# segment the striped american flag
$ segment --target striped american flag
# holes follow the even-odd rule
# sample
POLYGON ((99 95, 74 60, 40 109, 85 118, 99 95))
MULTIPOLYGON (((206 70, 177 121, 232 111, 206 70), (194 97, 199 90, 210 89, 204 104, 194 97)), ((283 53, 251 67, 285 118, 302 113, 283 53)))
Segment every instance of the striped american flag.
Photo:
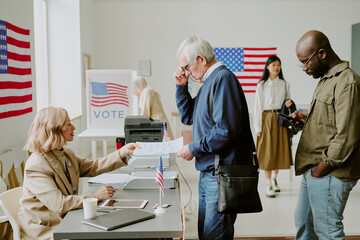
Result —
POLYGON ((109 105, 118 104, 123 105, 127 107, 129 107, 129 101, 127 92, 128 86, 126 86, 114 83, 98 82, 93 82, 92 80, 91 85, 91 98, 90 102, 91 106, 98 107, 103 107, 109 105))
POLYGON ((267 60, 271 55, 276 55, 277 47, 272 47, 268 48, 214 48, 215 55, 217 61, 221 61, 236 75, 239 80, 244 92, 247 93, 255 93, 257 84, 261 77, 267 60))
POLYGON ((164 122, 164 131, 163 138, 163 142, 166 142, 171 141, 170 135, 169 134, 167 130, 166 124, 164 122))
POLYGON ((163 177, 163 169, 162 158, 160 155, 160 158, 157 170, 156 172, 155 181, 160 187, 162 191, 163 196, 164 194, 163 177))
POLYGON ((32 112, 32 91, 31 68, 30 37, 30 30, 24 29, 16 26, 8 22, 0 20, 0 119, 18 116, 32 112))

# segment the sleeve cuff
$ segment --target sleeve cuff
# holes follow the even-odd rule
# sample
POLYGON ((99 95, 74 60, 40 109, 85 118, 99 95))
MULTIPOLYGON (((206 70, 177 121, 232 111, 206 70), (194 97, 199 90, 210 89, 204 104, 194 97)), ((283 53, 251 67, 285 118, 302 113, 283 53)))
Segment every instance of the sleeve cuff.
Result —
POLYGON ((188 145, 190 153, 195 156, 197 155, 197 151, 195 149, 195 145, 196 144, 192 143, 188 145))
POLYGON ((336 160, 331 158, 327 156, 327 149, 326 149, 324 150, 323 151, 322 155, 323 161, 324 161, 330 165, 335 168, 338 168, 342 166, 342 165, 341 161, 336 160))

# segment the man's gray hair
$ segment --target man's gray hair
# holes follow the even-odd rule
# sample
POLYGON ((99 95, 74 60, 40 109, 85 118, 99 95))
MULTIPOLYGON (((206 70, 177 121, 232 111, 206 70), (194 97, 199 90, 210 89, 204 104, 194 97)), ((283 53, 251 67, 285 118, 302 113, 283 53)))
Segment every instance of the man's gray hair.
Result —
POLYGON ((205 40, 198 37, 193 36, 186 39, 182 42, 178 49, 177 54, 177 58, 183 52, 185 56, 188 63, 192 63, 196 62, 196 57, 201 54, 203 56, 207 59, 207 62, 211 62, 215 57, 215 55, 212 47, 209 42, 205 40))

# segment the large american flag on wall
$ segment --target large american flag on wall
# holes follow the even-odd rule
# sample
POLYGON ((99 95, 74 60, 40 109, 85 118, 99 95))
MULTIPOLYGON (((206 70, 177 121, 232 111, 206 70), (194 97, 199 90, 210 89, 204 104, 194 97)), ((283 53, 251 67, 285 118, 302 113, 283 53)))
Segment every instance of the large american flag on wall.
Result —
POLYGON ((123 85, 114 83, 100 82, 96 82, 92 81, 90 82, 91 90, 91 97, 90 102, 91 106, 98 107, 102 107, 115 104, 123 105, 127 107, 129 107, 129 101, 127 92, 128 86, 123 85))
POLYGON ((30 30, 24 29, 7 22, 0 20, 0 119, 17 116, 32 112, 32 91, 31 68, 30 39, 30 30))
POLYGON ((276 55, 277 47, 271 47, 269 48, 214 48, 215 55, 217 61, 223 61, 226 66, 236 75, 239 80, 244 92, 247 93, 255 93, 257 84, 262 75, 267 60, 269 56, 276 55))

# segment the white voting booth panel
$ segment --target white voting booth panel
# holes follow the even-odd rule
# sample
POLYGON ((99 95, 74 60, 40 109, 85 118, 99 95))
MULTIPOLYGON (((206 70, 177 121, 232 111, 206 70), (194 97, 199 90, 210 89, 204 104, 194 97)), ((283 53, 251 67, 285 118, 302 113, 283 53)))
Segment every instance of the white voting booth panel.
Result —
POLYGON ((124 122, 127 115, 138 115, 137 99, 132 93, 132 79, 137 76, 136 71, 130 70, 86 70, 86 87, 87 121, 87 129, 78 135, 78 137, 92 141, 92 158, 95 159, 97 155, 96 148, 96 140, 103 140, 103 154, 107 155, 107 141, 111 140, 115 142, 116 137, 124 137, 124 122))

